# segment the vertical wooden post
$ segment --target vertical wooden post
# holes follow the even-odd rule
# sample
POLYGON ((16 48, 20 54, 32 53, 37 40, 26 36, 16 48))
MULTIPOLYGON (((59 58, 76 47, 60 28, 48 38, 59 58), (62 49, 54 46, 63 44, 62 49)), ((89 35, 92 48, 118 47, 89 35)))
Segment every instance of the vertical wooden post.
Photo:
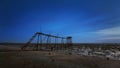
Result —
POLYGON ((38 49, 39 47, 39 33, 38 35, 36 47, 36 50, 40 50, 38 49))

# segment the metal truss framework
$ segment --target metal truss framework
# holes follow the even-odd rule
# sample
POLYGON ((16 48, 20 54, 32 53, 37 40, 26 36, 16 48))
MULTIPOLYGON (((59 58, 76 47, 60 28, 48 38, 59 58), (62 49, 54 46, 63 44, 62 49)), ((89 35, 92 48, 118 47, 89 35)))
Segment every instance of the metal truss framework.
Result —
POLYGON ((62 48, 67 48, 70 47, 72 45, 72 37, 68 36, 68 37, 60 37, 60 36, 55 36, 56 35, 46 34, 41 32, 36 32, 23 47, 21 47, 22 50, 25 50, 26 47, 28 47, 31 43, 37 37, 37 43, 35 44, 35 48, 36 50, 39 50, 39 47, 44 45, 46 47, 46 49, 50 49, 53 50, 53 49, 62 49, 62 48), (46 41, 45 42, 43 42, 43 37, 46 37, 46 41), (59 43, 58 40, 62 40, 59 43), (52 40, 51 39, 52 39, 52 40), (54 39, 54 40, 53 40, 54 39), (54 42, 53 42, 54 41, 54 42))

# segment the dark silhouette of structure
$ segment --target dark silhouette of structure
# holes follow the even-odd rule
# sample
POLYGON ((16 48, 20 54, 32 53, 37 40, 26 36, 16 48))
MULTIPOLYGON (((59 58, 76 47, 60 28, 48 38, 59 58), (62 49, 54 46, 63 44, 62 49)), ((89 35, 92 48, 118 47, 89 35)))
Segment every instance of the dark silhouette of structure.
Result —
POLYGON ((40 32, 36 32, 29 40, 25 45, 20 48, 23 50, 27 49, 25 48, 28 47, 31 43, 33 47, 34 45, 34 49, 37 50, 41 50, 42 47, 45 47, 45 49, 51 49, 49 50, 59 49, 70 48, 68 47, 72 46, 72 37, 70 36, 66 37, 62 37, 49 34, 47 34, 40 32), (32 42, 37 36, 37 43, 32 43, 32 42), (46 37, 46 39, 43 38, 46 37), (45 41, 44 42, 44 40, 45 40, 45 41))

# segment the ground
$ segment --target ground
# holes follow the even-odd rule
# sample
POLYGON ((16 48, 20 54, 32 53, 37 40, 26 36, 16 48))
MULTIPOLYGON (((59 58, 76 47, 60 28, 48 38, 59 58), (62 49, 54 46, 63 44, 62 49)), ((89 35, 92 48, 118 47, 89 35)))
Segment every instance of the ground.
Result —
POLYGON ((46 51, 23 51, 17 50, 20 48, 11 48, 13 47, 9 48, 5 49, 4 45, 3 47, 2 45, 0 48, 1 48, 0 57, 0 68, 120 68, 120 61, 116 60, 107 60, 106 58, 94 57, 90 57, 77 55, 63 54, 58 53, 54 52, 46 51), (4 47, 4 51, 5 50, 4 52, 2 48, 4 47), (10 50, 10 49, 14 49, 15 50, 10 50), (6 50, 8 49, 8 51, 6 50))

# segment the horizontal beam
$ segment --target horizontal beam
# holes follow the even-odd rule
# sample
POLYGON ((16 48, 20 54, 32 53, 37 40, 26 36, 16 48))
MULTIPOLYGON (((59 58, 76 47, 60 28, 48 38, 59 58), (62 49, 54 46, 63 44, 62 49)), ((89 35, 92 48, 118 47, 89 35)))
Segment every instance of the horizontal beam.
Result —
POLYGON ((55 36, 56 35, 47 34, 40 32, 36 32, 36 34, 42 35, 50 37, 58 38, 67 39, 65 37, 55 36))

